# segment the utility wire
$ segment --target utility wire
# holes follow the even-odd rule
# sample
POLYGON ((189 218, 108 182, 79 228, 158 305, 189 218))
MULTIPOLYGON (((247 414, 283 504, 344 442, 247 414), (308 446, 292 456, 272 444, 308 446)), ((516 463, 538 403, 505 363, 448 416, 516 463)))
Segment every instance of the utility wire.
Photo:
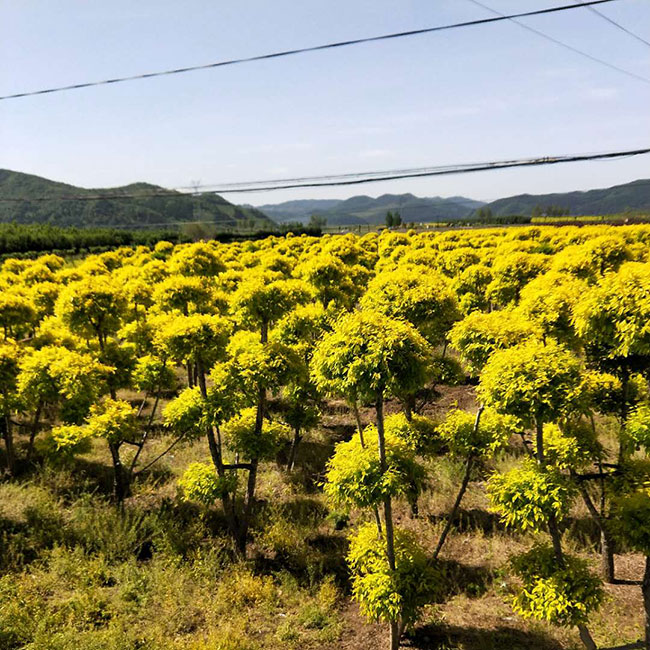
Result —
MULTIPOLYGON (((599 64, 642 82, 650 84, 650 78, 638 74, 618 66, 588 53, 528 25, 517 19, 521 17, 512 15, 508 16, 484 4, 478 0, 468 0, 468 1, 516 24, 524 29, 579 55, 599 64)), ((589 8, 590 3, 582 3, 585 8, 589 8)))
POLYGON ((216 194, 261 192, 287 189, 343 186, 412 178, 460 174, 520 167, 533 167, 575 162, 606 160, 642 155, 650 153, 650 147, 631 150, 578 154, 465 164, 461 164, 385 172, 361 172, 353 174, 318 176, 297 181, 293 179, 278 179, 271 181, 233 184, 229 184, 209 190, 189 194, 166 190, 144 193, 63 195, 59 196, 21 197, 0 198, 0 203, 7 203, 57 201, 86 201, 162 197, 178 198, 216 194))
POLYGON ((314 46, 286 50, 277 52, 198 65, 102 80, 17 93, 0 96, 0 101, 54 93, 125 82, 179 74, 265 60, 276 59, 289 56, 350 46, 414 36, 443 31, 499 22, 505 20, 555 13, 591 5, 597 5, 615 1, 613 0, 590 0, 588 1, 508 15, 499 14, 497 17, 480 19, 439 26, 399 32, 364 38, 353 39, 314 46))
POLYGON ((585 3, 585 7, 593 13, 609 23, 620 30, 624 32, 638 41, 650 47, 650 41, 646 40, 637 34, 614 20, 593 7, 585 3))

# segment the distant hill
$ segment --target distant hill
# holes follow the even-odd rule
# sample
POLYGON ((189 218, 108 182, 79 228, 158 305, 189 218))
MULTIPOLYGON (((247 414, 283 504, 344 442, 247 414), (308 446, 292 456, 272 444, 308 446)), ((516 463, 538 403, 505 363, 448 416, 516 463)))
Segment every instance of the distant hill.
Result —
POLYGON ((494 215, 531 215, 536 208, 543 210, 551 206, 567 210, 570 215, 601 215, 640 211, 650 211, 650 180, 637 180, 629 183, 608 188, 591 190, 537 195, 523 194, 497 200, 486 205, 494 215))
POLYGON ((87 189, 65 184, 28 174, 0 169, 0 222, 33 223, 47 223, 59 226, 148 226, 163 227, 177 222, 212 221, 217 225, 230 226, 256 221, 259 226, 269 225, 273 222, 262 212, 254 208, 238 206, 230 203, 218 195, 191 196, 146 183, 136 183, 116 188, 98 189, 87 189), (83 200, 66 200, 66 197, 92 197, 98 195, 102 198, 83 200), (159 192, 170 193, 164 196, 147 196, 159 192))
POLYGON ((319 214, 334 207, 343 201, 336 199, 324 199, 322 200, 298 200, 288 201, 277 204, 269 204, 257 206, 257 208, 273 219, 280 222, 293 220, 298 221, 308 220, 312 214, 319 214))
POLYGON ((529 217, 534 211, 544 215, 550 207, 572 215, 603 215, 630 212, 650 212, 650 180, 643 179, 609 188, 538 195, 522 194, 486 203, 460 196, 446 198, 438 197, 417 197, 411 194, 386 194, 376 198, 363 195, 355 196, 345 200, 304 200, 264 205, 258 207, 276 221, 308 221, 311 215, 325 217, 329 225, 346 225, 383 224, 388 211, 400 213, 404 223, 412 222, 429 222, 464 219, 473 216, 480 207, 489 208, 494 216, 524 215, 529 217))
POLYGON ((441 198, 443 197, 420 198, 410 194, 386 194, 376 198, 363 195, 352 197, 346 200, 312 200, 292 201, 280 204, 259 206, 260 209, 277 221, 289 221, 293 220, 306 221, 313 215, 325 217, 329 225, 383 224, 388 211, 400 213, 404 222, 426 222, 465 218, 485 203, 462 197, 441 198))

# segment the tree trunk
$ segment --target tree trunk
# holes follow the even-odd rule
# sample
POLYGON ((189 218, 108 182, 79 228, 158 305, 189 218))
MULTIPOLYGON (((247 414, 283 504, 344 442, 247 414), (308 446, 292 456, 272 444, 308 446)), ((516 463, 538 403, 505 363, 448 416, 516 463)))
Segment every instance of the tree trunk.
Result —
MULTIPOLYGON (((357 401, 355 399, 353 403, 353 409, 360 440, 361 447, 365 450, 365 442, 363 432, 363 425, 361 419, 357 401)), ((376 505, 373 505, 373 511, 379 538, 383 537, 383 528, 379 511, 376 505)))
POLYGON ((251 466, 248 477, 246 499, 243 514, 236 541, 238 550, 242 557, 246 558, 246 545, 255 496, 257 474, 259 461, 256 459, 251 462, 251 466))
MULTIPOLYGON (((601 528, 601 558, 602 566, 605 578, 608 583, 615 583, 615 546, 609 526, 606 512, 607 500, 607 494, 605 478, 603 469, 602 458, 598 458, 598 466, 600 477, 600 508, 599 513, 602 525, 601 528)), ((595 434, 595 423, 592 415, 592 424, 595 434)))
POLYGON ((578 486, 587 509, 599 528, 600 534, 601 569, 604 580, 610 584, 615 583, 614 546, 612 537, 608 528, 608 524, 603 515, 596 507, 586 487, 578 481, 578 486))
POLYGON ((545 461, 544 450, 543 423, 543 422, 540 418, 536 418, 536 458, 538 463, 542 469, 546 465, 545 461))
MULTIPOLYGON (((259 459, 251 459, 251 466, 248 477, 246 498, 238 536, 236 541, 239 552, 244 558, 246 555, 246 544, 255 497, 256 484, 259 459)), ((266 407, 266 388, 259 387, 259 392, 256 416, 255 431, 255 435, 261 435, 266 407)), ((260 339, 262 344, 266 345, 268 341, 268 322, 263 322, 261 326, 261 334, 260 339)))
POLYGON ((363 432, 363 427, 358 406, 356 399, 353 403, 353 411, 354 411, 357 428, 359 434, 361 446, 363 448, 365 448, 365 442, 363 432))
MULTIPOLYGON (((392 503, 389 495, 384 500, 384 513, 385 533, 388 563, 391 570, 395 570, 394 533, 392 515, 392 503)), ((383 399, 381 396, 376 404, 378 443, 380 465, 382 473, 387 472, 387 466, 385 444, 384 419, 383 410, 383 399)))
POLYGON ((454 504, 446 522, 433 555, 433 560, 437 559, 449 533, 453 524, 453 521, 459 508, 468 485, 474 460, 472 455, 467 460, 464 476, 454 504))
POLYGON ((413 413, 415 405, 415 395, 409 395, 404 398, 403 404, 404 412, 406 418, 408 422, 411 422, 413 418, 413 413))
POLYGON ((42 404, 39 403, 37 406, 33 421, 32 422, 29 441, 28 445, 27 460, 31 461, 33 456, 35 439, 38 433, 40 421, 40 417, 42 409, 42 404))
MULTIPOLYGON (((453 524, 453 520, 461 503, 469 482, 474 461, 474 457, 470 455, 467 460, 465 473, 455 502, 450 513, 433 555, 433 560, 437 559, 447 537, 453 524)), ((484 405, 480 405, 476 415, 474 426, 474 433, 476 437, 478 430, 481 416, 484 409, 484 405)))
MULTIPOLYGON (((561 568, 565 566, 565 561, 561 543, 561 536, 555 515, 553 513, 548 519, 547 523, 557 564, 561 568)), ((536 424, 537 460, 541 468, 545 468, 546 464, 544 452, 543 423, 540 418, 536 418, 536 424)), ((579 624, 577 625, 582 643, 589 650, 597 650, 597 647, 591 635, 589 630, 585 624, 579 624)))
POLYGON ((584 646, 589 650, 597 650, 597 647, 587 627, 583 624, 579 624, 578 627, 580 638, 584 646))
POLYGON ((391 650, 398 650, 400 646, 400 640, 401 636, 400 629, 400 623, 397 621, 392 621, 390 624, 390 642, 391 650))
MULTIPOLYGON (((137 450, 133 458, 129 468, 129 480, 133 475, 133 473, 151 430, 159 402, 160 398, 160 387, 158 387, 150 416, 149 416, 145 430, 142 436, 137 450)), ((143 402, 138 414, 139 417, 146 399, 143 402)))
MULTIPOLYGON (((239 540, 240 538, 240 523, 237 515, 235 498, 228 494, 224 494, 221 499, 224 512, 232 535, 237 547, 237 551, 241 553, 239 540)), ((206 435, 212 462, 219 477, 225 477, 225 471, 223 463, 221 443, 220 436, 218 440, 212 425, 206 426, 206 435)), ((207 400, 207 388, 203 364, 199 361, 197 364, 198 376, 198 383, 203 400, 207 400)))
POLYGON ((559 567, 563 567, 565 563, 561 542, 561 534, 560 534, 555 515, 554 514, 548 517, 548 527, 551 538, 555 556, 557 562, 559 567))
POLYGON ((640 590, 643 594, 643 607, 645 610, 645 649, 650 650, 650 556, 646 556, 645 563, 645 572, 643 576, 643 585, 640 590))
POLYGON ((292 441, 288 460, 287 465, 287 471, 290 472, 293 470, 296 456, 297 448, 303 437, 300 433, 300 429, 296 426, 294 433, 294 437, 292 441))
MULTIPOLYGON (((629 370, 626 368, 623 369, 622 384, 622 396, 620 413, 621 427, 621 433, 623 433, 628 416, 629 382, 629 370)), ((628 444, 625 435, 619 435, 619 441, 618 462, 621 466, 628 455, 628 444)))
POLYGON ((114 498, 119 505, 122 505, 125 498, 128 494, 128 485, 123 466, 121 462, 119 451, 119 445, 113 443, 109 443, 109 447, 111 454, 113 465, 113 484, 114 498))
POLYGON ((610 584, 615 584, 615 565, 613 541, 607 528, 605 526, 601 528, 600 534, 601 554, 601 568, 603 579, 610 584))
POLYGON ((0 427, 2 427, 2 435, 5 445, 7 469, 8 473, 11 477, 15 476, 16 467, 15 458, 15 453, 13 441, 13 433, 11 427, 11 423, 8 415, 2 417, 0 420, 0 427))
MULTIPOLYGON (((384 500, 384 522, 387 558, 390 570, 394 572, 396 568, 395 552, 394 547, 394 533, 392 513, 392 503, 389 495, 384 500)), ((383 404, 383 395, 380 396, 376 404, 376 411, 379 457, 382 474, 387 471, 385 440, 383 404)), ((390 636, 391 650, 398 650, 400 643, 400 624, 399 619, 390 622, 390 636)))

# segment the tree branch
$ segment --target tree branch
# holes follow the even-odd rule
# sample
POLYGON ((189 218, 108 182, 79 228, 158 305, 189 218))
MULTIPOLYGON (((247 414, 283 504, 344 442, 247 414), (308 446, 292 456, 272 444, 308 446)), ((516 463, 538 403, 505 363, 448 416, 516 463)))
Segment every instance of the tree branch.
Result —
POLYGON ((160 454, 153 460, 149 463, 133 474, 134 478, 138 476, 143 472, 148 469, 159 460, 175 447, 177 443, 181 441, 185 436, 187 432, 184 432, 176 439, 174 441, 165 451, 160 454))

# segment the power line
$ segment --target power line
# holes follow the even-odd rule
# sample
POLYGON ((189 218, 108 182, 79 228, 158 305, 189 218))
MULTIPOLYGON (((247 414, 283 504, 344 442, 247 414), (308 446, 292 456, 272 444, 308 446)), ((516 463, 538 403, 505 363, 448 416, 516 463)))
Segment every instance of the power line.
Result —
MULTIPOLYGON (((207 224, 215 226, 219 226, 234 227, 239 226, 244 230, 249 229, 243 226, 247 222, 254 222, 254 227, 269 224, 269 218, 267 214, 267 219, 259 218, 242 218, 241 220, 233 219, 220 219, 184 221, 180 220, 150 223, 146 222, 142 222, 137 224, 92 224, 91 227, 100 228, 126 229, 143 228, 156 228, 171 227, 183 225, 188 225, 207 224)), ((269 225, 274 225, 274 221, 269 225)))
MULTIPOLYGON (((528 25, 518 20, 521 16, 515 16, 513 15, 507 16, 477 0, 468 0, 473 3, 496 15, 511 21, 524 29, 579 55, 599 64, 642 82, 650 84, 650 79, 636 73, 620 67, 605 60, 599 58, 560 40, 528 25)), ((584 2, 582 6, 589 8, 590 3, 584 2)))
POLYGON ((349 174, 306 177, 302 179, 280 179, 233 184, 225 184, 221 187, 213 186, 215 189, 196 192, 191 195, 168 190, 144 193, 64 195, 57 197, 18 197, 0 198, 0 203, 7 203, 55 201, 86 201, 160 197, 173 197, 180 198, 200 195, 259 192, 301 188, 344 186, 411 178, 417 178, 459 174, 523 167, 533 167, 575 162, 606 160, 642 155, 650 153, 650 147, 631 150, 595 153, 574 154, 488 162, 450 165, 401 170, 362 172, 349 174))
POLYGON ((609 23, 620 30, 624 32, 638 41, 650 47, 650 41, 646 40, 637 34, 614 20, 593 7, 585 3, 585 7, 593 13, 609 23))
POLYGON ((615 0, 590 0, 586 2, 582 2, 508 15, 499 14, 497 17, 480 19, 432 27, 393 33, 370 37, 354 39, 307 47, 287 50, 277 52, 198 65, 141 74, 43 89, 0 96, 0 101, 54 93, 125 82, 179 74, 265 60, 276 59, 289 56, 350 46, 414 36, 443 31, 499 22, 505 20, 556 13, 592 5, 604 4, 615 0))

